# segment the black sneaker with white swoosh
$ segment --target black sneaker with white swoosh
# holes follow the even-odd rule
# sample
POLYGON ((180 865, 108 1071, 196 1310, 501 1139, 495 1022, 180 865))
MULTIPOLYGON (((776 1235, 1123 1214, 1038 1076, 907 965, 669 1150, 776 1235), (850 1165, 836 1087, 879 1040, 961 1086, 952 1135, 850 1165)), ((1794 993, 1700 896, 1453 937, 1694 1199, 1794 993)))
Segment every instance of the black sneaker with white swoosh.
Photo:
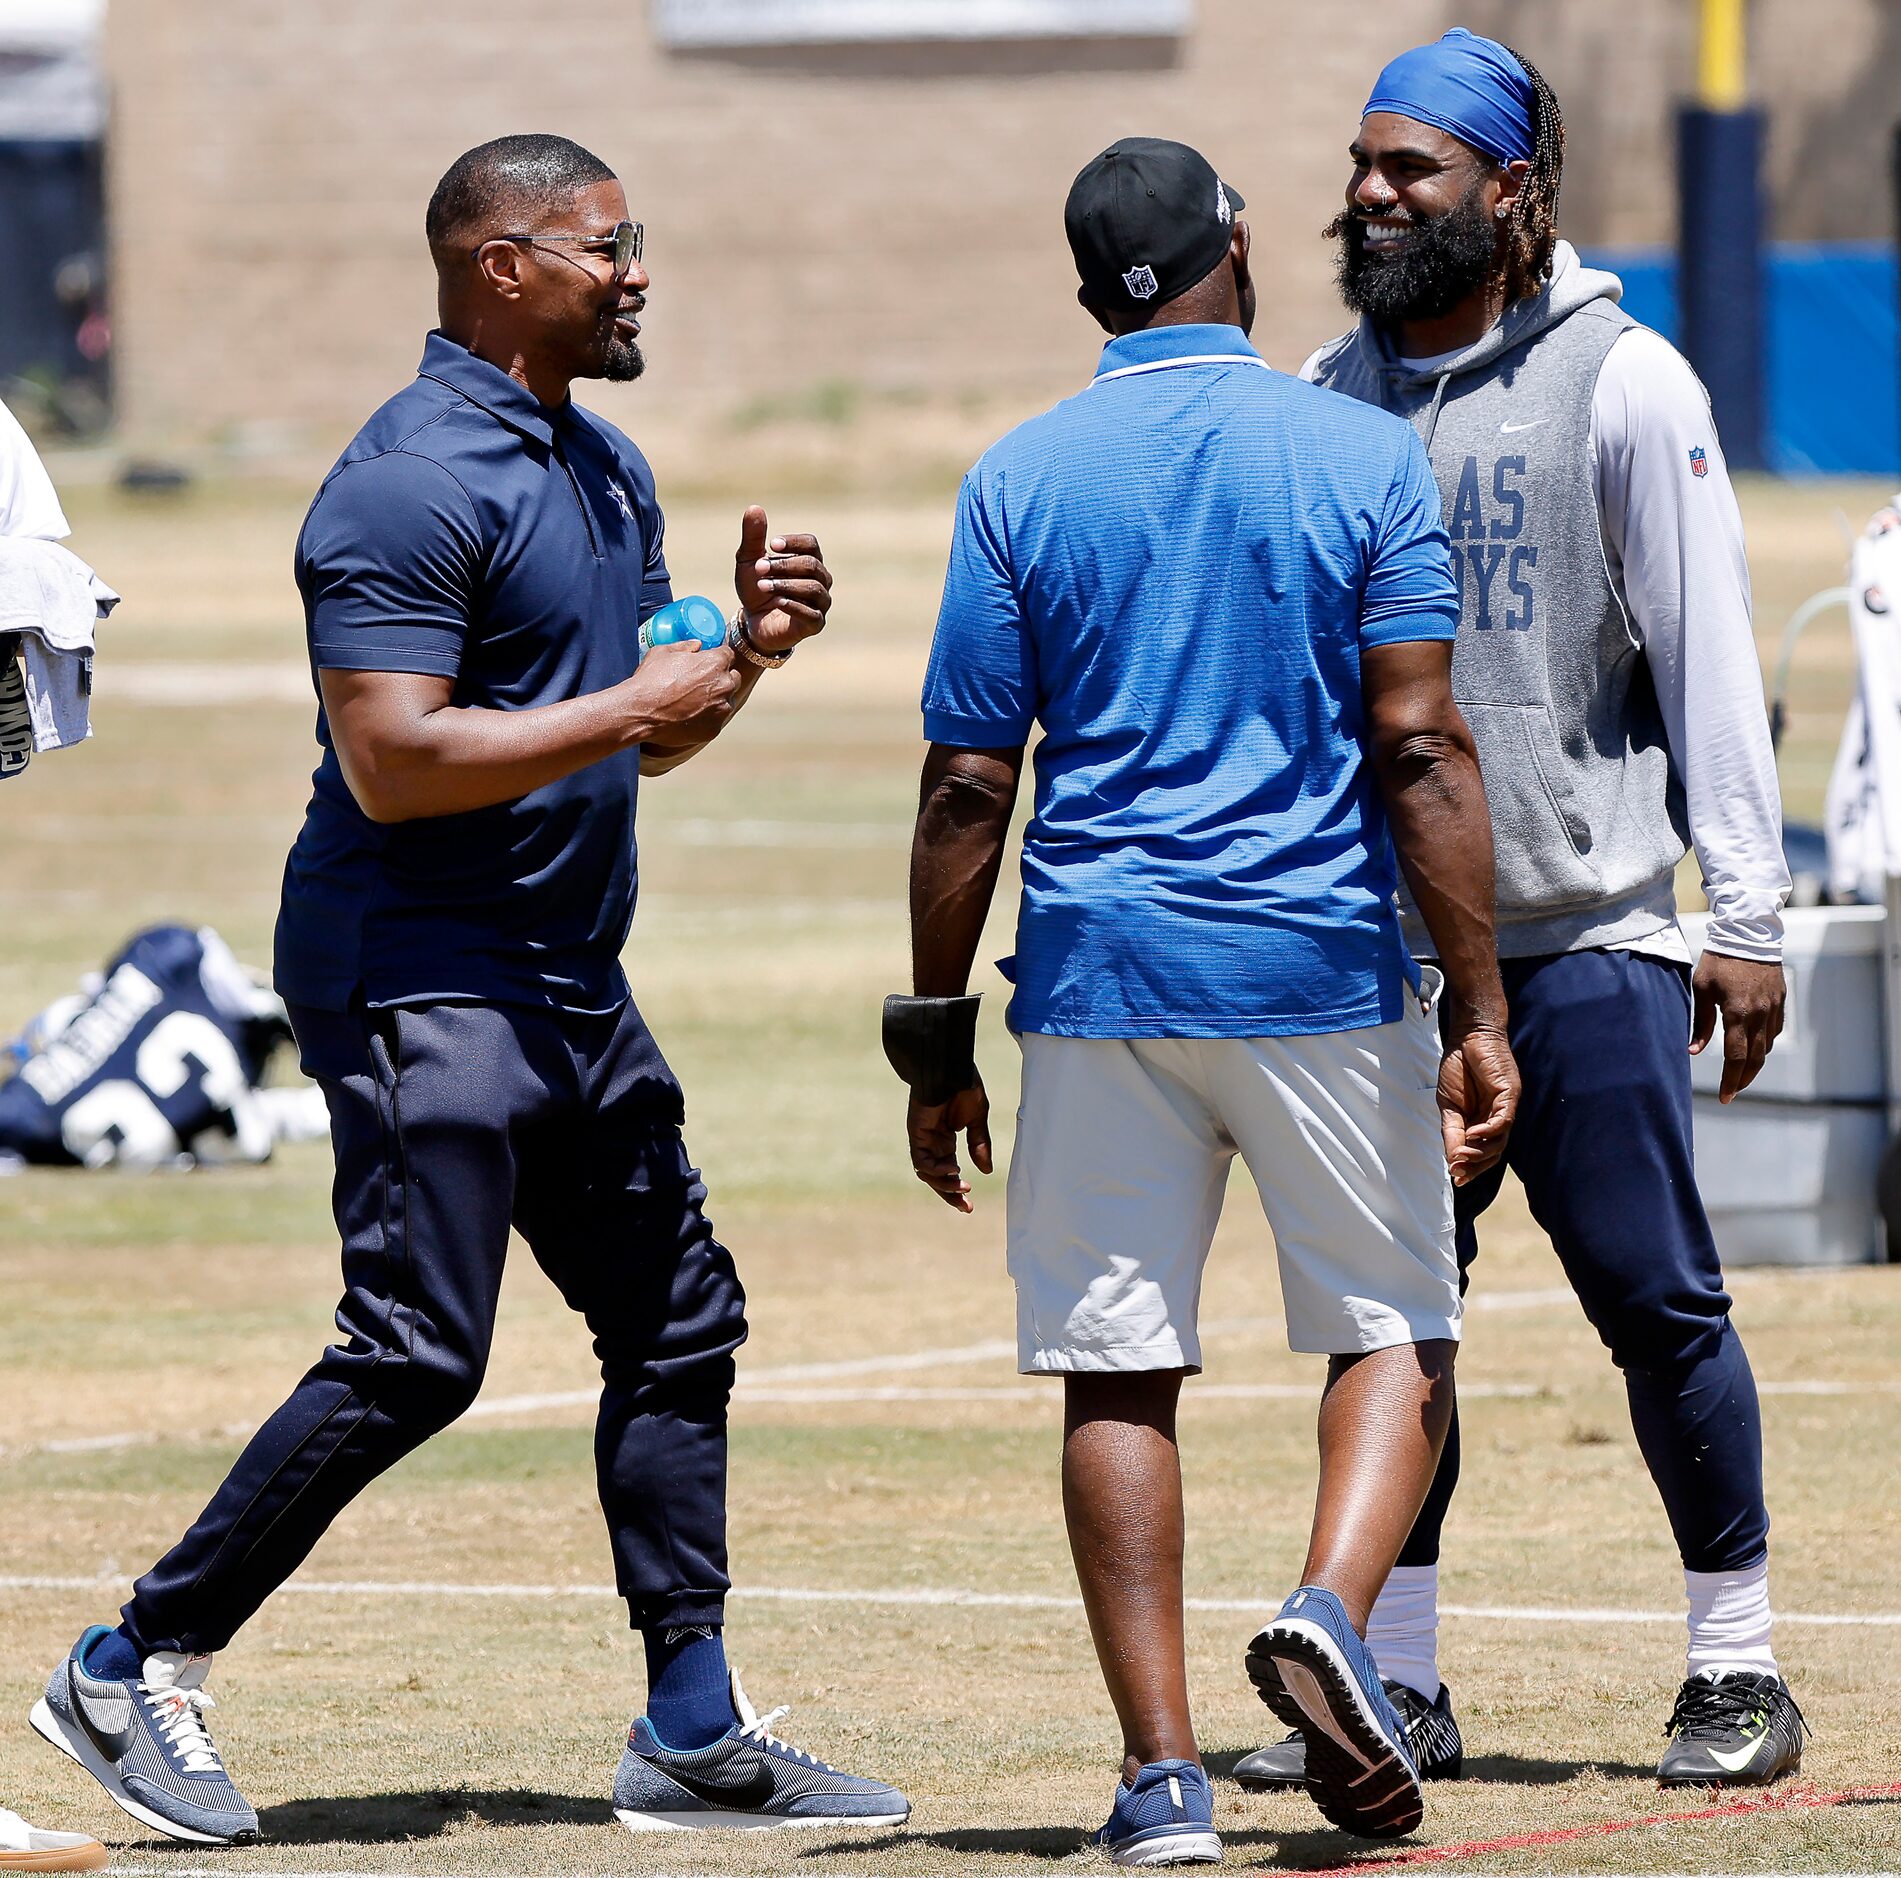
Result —
POLYGON ((1665 1787, 1763 1785, 1799 1771, 1807 1725, 1786 1684, 1777 1675, 1736 1671, 1716 1676, 1698 1674, 1685 1680, 1665 1730, 1670 1740, 1659 1765, 1658 1780, 1665 1787))
POLYGON ((885 1783, 845 1774, 772 1735, 769 1726, 787 1711, 782 1708, 757 1717, 735 1675, 731 1678, 736 1724, 712 1744, 690 1751, 666 1747, 644 1715, 633 1722, 614 1785, 612 1806, 619 1821, 633 1832, 703 1829, 766 1829, 834 1825, 901 1825, 909 1818, 909 1802, 901 1792, 885 1783))
MULTIPOLYGON (((1383 1685, 1405 1728, 1407 1743, 1422 1781, 1460 1779, 1464 1745, 1445 1685, 1432 1703, 1407 1685, 1383 1678, 1383 1685)), ((1231 1774, 1243 1791, 1254 1793, 1304 1789, 1306 1770, 1306 1743, 1302 1733, 1292 1732, 1281 1741, 1254 1751, 1237 1762, 1231 1774)))

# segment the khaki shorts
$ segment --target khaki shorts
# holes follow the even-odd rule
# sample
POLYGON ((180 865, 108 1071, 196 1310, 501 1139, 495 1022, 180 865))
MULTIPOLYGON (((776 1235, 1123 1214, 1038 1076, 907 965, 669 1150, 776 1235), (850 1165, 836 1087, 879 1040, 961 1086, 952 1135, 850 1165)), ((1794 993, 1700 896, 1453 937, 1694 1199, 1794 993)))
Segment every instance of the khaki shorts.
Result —
POLYGON ((1202 1272, 1220 1212, 1232 1157, 1241 1155, 1255 1180, 1276 1242, 1290 1347, 1302 1352, 1352 1355, 1406 1342, 1459 1338, 1461 1322, 1451 1192, 1434 1093, 1440 1055, 1436 1023, 1409 997, 1399 1022, 1327 1035, 1246 1039, 1083 1039, 1025 1033, 1022 1096, 1008 1192, 1008 1261, 1017 1290, 1020 1370, 1036 1373, 1200 1368, 1197 1315, 1202 1272))

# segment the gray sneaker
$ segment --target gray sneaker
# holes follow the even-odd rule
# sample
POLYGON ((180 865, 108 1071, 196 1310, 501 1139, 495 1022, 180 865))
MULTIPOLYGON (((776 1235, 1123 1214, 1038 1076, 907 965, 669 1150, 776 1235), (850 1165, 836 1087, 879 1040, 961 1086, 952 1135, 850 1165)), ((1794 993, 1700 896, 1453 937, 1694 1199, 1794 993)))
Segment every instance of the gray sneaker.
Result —
POLYGON ((909 1800, 891 1785, 845 1774, 771 1735, 769 1726, 788 1711, 782 1707, 757 1717, 734 1672, 730 1683, 737 1724, 712 1744, 689 1752, 666 1748, 643 1715, 633 1722, 615 1781, 612 1802, 617 1819, 632 1832, 717 1828, 754 1830, 826 1825, 903 1825, 910 1815, 909 1800))
POLYGON ((44 1738, 87 1770, 126 1813, 170 1839, 207 1844, 250 1844, 258 1839, 258 1817, 227 1776, 204 1724, 203 1712, 214 1704, 201 1687, 211 1657, 158 1651, 145 1659, 140 1678, 104 1679, 89 1674, 83 1664, 96 1642, 110 1633, 104 1625, 90 1627, 50 1678, 44 1698, 31 1710, 31 1724, 44 1738))

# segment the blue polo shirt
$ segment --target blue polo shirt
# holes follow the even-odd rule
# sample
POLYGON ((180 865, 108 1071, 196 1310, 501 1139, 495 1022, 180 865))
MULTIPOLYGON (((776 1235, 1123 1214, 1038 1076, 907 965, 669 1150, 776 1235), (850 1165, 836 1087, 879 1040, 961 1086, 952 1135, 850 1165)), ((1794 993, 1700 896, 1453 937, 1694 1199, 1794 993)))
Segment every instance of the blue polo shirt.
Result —
POLYGON ((1011 1021, 1018 1030, 1091 1037, 1286 1035, 1341 1031, 1395 1020, 1411 970, 1394 906, 1395 860, 1374 777, 1363 753, 1362 647, 1455 636, 1459 609, 1437 489, 1421 444, 1403 420, 1267 369, 1234 326, 1156 328, 1110 342, 1091 386, 997 443, 965 478, 923 700, 926 737, 965 748, 1016 748, 1038 724, 1034 812, 1025 834, 1011 1021))
MULTIPOLYGON (((454 705, 519 710, 597 692, 630 677, 638 661, 637 625, 672 597, 650 467, 621 431, 570 402, 550 410, 505 372, 432 332, 416 380, 370 418, 324 481, 305 519, 295 557, 313 667, 437 675, 452 679, 454 705)), ((320 706, 317 733, 323 751, 304 825, 287 863, 276 943, 276 987, 288 1001, 330 1010, 445 1000, 527 1004, 588 1013, 613 1010, 629 995, 618 957, 630 929, 636 890, 635 814, 640 752, 632 748, 515 800, 472 812, 378 826, 362 813, 346 785, 320 706)))

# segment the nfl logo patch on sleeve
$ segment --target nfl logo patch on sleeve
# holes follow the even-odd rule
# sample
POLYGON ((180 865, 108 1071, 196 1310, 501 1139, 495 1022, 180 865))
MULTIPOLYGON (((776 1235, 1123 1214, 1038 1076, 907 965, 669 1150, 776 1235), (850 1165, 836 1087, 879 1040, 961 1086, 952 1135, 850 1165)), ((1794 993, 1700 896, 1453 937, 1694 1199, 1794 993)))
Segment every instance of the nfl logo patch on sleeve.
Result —
POLYGON ((1699 479, 1707 478, 1708 464, 1706 451, 1701 445, 1689 448, 1688 455, 1692 474, 1699 479))

